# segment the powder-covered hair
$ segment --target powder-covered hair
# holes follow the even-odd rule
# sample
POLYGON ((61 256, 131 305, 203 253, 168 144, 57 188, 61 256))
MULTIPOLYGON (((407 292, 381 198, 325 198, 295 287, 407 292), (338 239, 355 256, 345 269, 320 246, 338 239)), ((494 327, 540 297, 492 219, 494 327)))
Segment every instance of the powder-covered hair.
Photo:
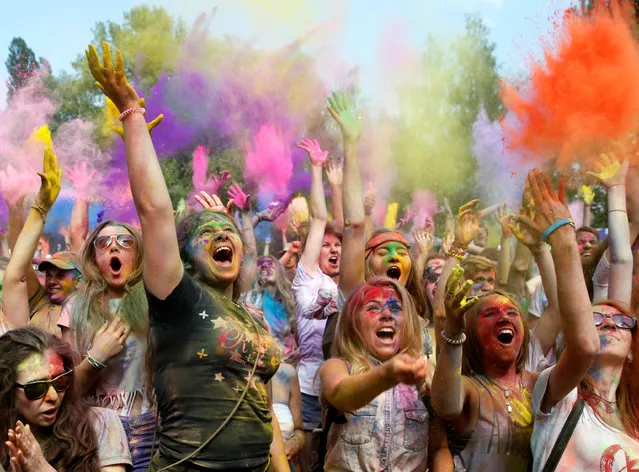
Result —
MULTIPOLYGON (((415 308, 419 316, 425 319, 428 317, 426 303, 424 299, 424 294, 421 283, 421 274, 418 273, 418 265, 412 256, 409 250, 409 254, 411 265, 409 275, 407 279, 405 288, 412 297, 415 308)), ((386 274, 378 274, 374 271, 372 259, 374 252, 373 250, 365 260, 365 278, 367 281, 373 277, 385 277, 386 274)), ((370 239, 381 233, 388 232, 388 229, 382 229, 374 232, 370 239)))
POLYGON ((474 374, 479 375, 487 375, 484 365, 482 364, 483 348, 478 334, 477 323, 477 319, 480 312, 480 307, 486 308, 485 302, 488 298, 497 295, 507 297, 516 309, 522 322, 524 333, 522 345, 516 359, 516 370, 519 374, 524 369, 525 363, 528 357, 530 334, 526 318, 519 303, 513 295, 501 290, 495 290, 490 292, 480 295, 480 300, 471 307, 465 314, 465 323, 467 338, 463 347, 463 374, 469 376, 474 374))
POLYGON ((466 258, 462 261, 461 265, 464 270, 464 275, 466 279, 472 279, 476 274, 480 272, 491 271, 496 272, 496 267, 495 263, 491 260, 485 257, 476 255, 473 255, 466 258))
POLYGON ((416 311, 411 295, 395 280, 385 277, 373 277, 356 289, 346 302, 342 312, 339 316, 335 332, 335 337, 332 347, 332 357, 341 358, 351 363, 351 374, 355 375, 371 369, 374 365, 371 359, 372 354, 368 351, 362 340, 359 314, 363 310, 367 300, 367 295, 372 290, 382 288, 391 288, 397 292, 402 305, 403 323, 398 354, 405 353, 415 358, 423 356, 420 319, 416 311))
MULTIPOLYGON (((284 268, 278 259, 273 256, 268 255, 259 258, 257 262, 258 272, 259 274, 259 266, 261 261, 270 260, 275 268, 275 278, 274 285, 275 298, 278 302, 282 303, 287 312, 289 323, 295 333, 296 331, 296 315, 295 302, 292 290, 292 283, 289 279, 284 268)), ((255 286, 260 290, 264 290, 266 287, 261 286, 259 276, 255 286)))
MULTIPOLYGON (((48 440, 41 445, 44 457, 56 471, 92 472, 99 470, 98 455, 98 444, 92 421, 92 412, 77 391, 75 384, 67 390, 59 408, 56 420, 50 431, 48 440)), ((5 437, 9 428, 15 429, 16 422, 20 417, 17 409, 16 398, 17 366, 32 355, 42 355, 48 350, 55 352, 62 358, 65 372, 75 368, 74 354, 70 346, 57 338, 36 328, 12 329, 0 337, 0 430, 5 437)), ((3 446, 0 450, 0 462, 5 470, 10 470, 8 449, 3 446)))
MULTIPOLYGON (((616 399, 625 433, 639 441, 639 377, 637 373, 637 362, 639 362, 639 344, 637 340, 637 326, 631 330, 632 338, 631 352, 633 361, 625 361, 622 372, 616 392, 616 399)), ((600 394, 593 379, 590 375, 586 375, 581 381, 579 387, 579 393, 599 417, 598 409, 594 407, 600 402, 600 394)), ((596 302, 592 306, 603 305, 612 307, 621 312, 637 319, 637 315, 624 304, 618 301, 609 299, 596 302)), ((600 418, 605 425, 606 423, 600 418)))
POLYGON ((130 275, 124 286, 125 294, 120 304, 119 315, 130 326, 132 331, 146 337, 149 325, 148 316, 148 304, 142 280, 143 262, 144 253, 141 233, 131 225, 110 220, 106 220, 99 224, 89 235, 81 251, 82 276, 73 303, 72 318, 75 331, 74 339, 76 352, 81 353, 86 352, 96 333, 104 323, 111 318, 107 293, 108 284, 100 273, 96 260, 96 253, 94 242, 105 227, 121 227, 135 238, 133 267, 130 275))
MULTIPOLYGON (((199 227, 217 217, 222 216, 231 224, 244 245, 244 240, 233 217, 224 212, 220 212, 209 209, 205 209, 201 211, 191 213, 183 217, 179 222, 177 229, 177 236, 180 255, 186 272, 192 276, 196 275, 193 263, 188 253, 187 248, 189 242, 194 236, 199 227)), ((242 269, 240 266, 240 271, 237 278, 233 284, 233 300, 238 300, 245 285, 242 275, 242 269)), ((204 288, 211 289, 208 286, 204 288)))

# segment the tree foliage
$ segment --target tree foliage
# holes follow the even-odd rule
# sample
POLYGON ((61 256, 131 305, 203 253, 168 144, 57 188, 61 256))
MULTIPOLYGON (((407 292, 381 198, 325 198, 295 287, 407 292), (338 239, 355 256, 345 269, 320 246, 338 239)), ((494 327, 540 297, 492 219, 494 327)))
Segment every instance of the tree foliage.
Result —
POLYGON ((8 93, 10 97, 26 84, 30 78, 34 76, 39 71, 40 66, 33 51, 28 46, 22 37, 14 37, 11 42, 9 48, 9 54, 5 64, 8 72, 9 78, 7 82, 8 93))

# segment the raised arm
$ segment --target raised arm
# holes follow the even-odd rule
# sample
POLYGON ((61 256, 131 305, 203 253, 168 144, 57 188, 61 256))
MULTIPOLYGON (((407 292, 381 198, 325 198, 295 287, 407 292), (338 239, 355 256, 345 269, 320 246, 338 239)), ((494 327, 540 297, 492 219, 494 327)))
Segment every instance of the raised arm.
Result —
POLYGON ((173 210, 169 194, 142 111, 138 106, 140 98, 126 78, 121 51, 116 51, 116 66, 113 65, 109 46, 105 41, 103 63, 101 63, 95 48, 91 44, 86 54, 91 72, 102 90, 114 103, 122 114, 128 172, 133 198, 140 220, 144 242, 144 281, 149 292, 160 299, 165 299, 179 283, 183 275, 183 266, 180 258, 173 210))
POLYGON ((464 272, 460 265, 456 265, 446 283, 446 318, 445 335, 447 340, 442 340, 432 384, 431 399, 434 410, 444 419, 450 421, 459 420, 462 414, 470 410, 467 406, 472 391, 467 380, 461 374, 463 354, 464 326, 464 313, 479 299, 476 297, 470 300, 465 299, 473 283, 471 279, 458 286, 462 280, 464 272))
POLYGON ((328 216, 327 211, 322 178, 322 168, 327 158, 328 154, 326 151, 322 151, 317 140, 303 139, 298 145, 298 147, 307 151, 311 162, 311 181, 309 230, 305 246, 300 261, 306 272, 313 275, 319 270, 319 260, 328 216))
POLYGON ((325 166, 328 180, 331 191, 332 207, 333 219, 338 222, 343 229, 344 222, 343 199, 343 174, 341 158, 329 158, 325 166))
POLYGON ((246 194, 238 184, 232 184, 228 191, 229 198, 233 203, 241 212, 242 229, 241 229, 244 242, 244 257, 241 269, 241 277, 244 284, 241 291, 249 291, 257 277, 257 245, 254 232, 253 219, 253 215, 250 202, 250 195, 246 194))
POLYGON ((620 163, 614 154, 609 155, 603 154, 600 162, 596 162, 594 166, 597 172, 593 174, 603 183, 607 190, 608 200, 608 214, 610 269, 608 292, 607 298, 617 300, 629 306, 631 301, 633 264, 628 217, 626 210, 626 177, 628 170, 628 161, 620 163))
POLYGON ((52 149, 48 148, 44 151, 43 172, 39 173, 41 180, 40 190, 30 210, 23 228, 15 244, 11 258, 5 271, 4 278, 2 308, 8 322, 12 328, 22 328, 28 326, 30 318, 29 304, 28 273, 33 270, 32 261, 48 212, 58 196, 61 185, 61 171, 58 166, 57 158, 52 149))
POLYGON ((565 339, 566 347, 550 376, 547 390, 541 404, 541 410, 546 413, 559 401, 577 386, 586 373, 599 349, 599 337, 594 324, 591 306, 583 274, 575 237, 574 225, 568 208, 555 192, 547 175, 537 170, 529 172, 528 180, 536 208, 534 223, 539 230, 543 228, 542 236, 550 245, 556 272, 558 300, 562 331, 565 339))
POLYGON ((372 237, 374 230, 374 223, 372 217, 373 210, 375 206, 375 189, 372 183, 373 182, 369 182, 367 190, 364 199, 364 238, 363 236, 364 241, 368 241, 372 237))
POLYGON ((431 224, 429 227, 413 231, 414 240, 417 244, 419 253, 417 259, 417 272, 421 280, 426 263, 429 255, 434 246, 433 228, 431 224))
POLYGON ((497 268, 497 285, 499 288, 503 288, 507 287, 510 267, 512 256, 512 230, 509 226, 509 218, 507 204, 505 204, 497 210, 495 214, 495 219, 500 225, 502 232, 499 256, 499 260, 497 268))
POLYGON ((95 170, 89 172, 86 161, 69 168, 65 167, 65 173, 75 189, 75 199, 71 215, 70 230, 70 250, 79 253, 81 250, 88 233, 89 221, 89 188, 96 173, 95 170))
POLYGON ((345 225, 342 242, 342 251, 340 267, 340 288, 346 298, 364 279, 364 271, 365 219, 362 188, 358 157, 358 143, 362 130, 362 122, 348 103, 343 94, 334 93, 328 98, 329 104, 328 111, 338 124, 342 132, 344 156, 343 181, 343 196, 344 218, 345 225))

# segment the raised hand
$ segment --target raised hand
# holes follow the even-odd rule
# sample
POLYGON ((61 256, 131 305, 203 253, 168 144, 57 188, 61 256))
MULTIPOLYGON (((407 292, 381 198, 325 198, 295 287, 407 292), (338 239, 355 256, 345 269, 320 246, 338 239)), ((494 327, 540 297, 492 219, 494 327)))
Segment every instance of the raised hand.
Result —
POLYGON ((373 209, 375 205, 375 196, 376 192, 373 183, 369 181, 368 187, 364 196, 364 211, 365 215, 372 215, 373 209))
MULTIPOLYGON (((474 297, 468 301, 467 296, 473 284, 473 280, 466 280, 460 287, 460 283, 463 279, 464 271, 460 265, 456 265, 453 269, 447 281, 445 291, 446 289, 445 304, 446 310, 447 330, 451 327, 456 333, 464 329, 464 315, 467 310, 479 300, 479 297, 474 297)), ((453 334, 451 331, 449 334, 453 334)))
POLYGON ((229 187, 228 194, 229 198, 236 205, 239 210, 244 211, 251 211, 250 195, 245 194, 241 187, 237 184, 233 184, 229 187))
POLYGON ((349 141, 356 142, 358 141, 362 133, 362 121, 360 116, 357 116, 353 109, 348 103, 344 94, 342 93, 334 92, 331 96, 327 97, 329 104, 327 108, 331 115, 340 127, 344 139, 349 141))
POLYGON ((502 229, 502 235, 504 239, 511 236, 513 232, 510 226, 511 219, 511 215, 508 214, 508 204, 504 204, 498 208, 494 215, 495 219, 500 225, 502 229))
POLYGON ((220 198, 216 194, 211 195, 204 191, 200 191, 199 194, 194 195, 194 199, 201 205, 203 209, 210 209, 214 211, 219 212, 230 214, 233 203, 233 200, 229 200, 226 207, 223 204, 220 198))
POLYGON ((607 189, 615 185, 625 184, 626 177, 628 170, 628 161, 620 162, 619 161, 614 153, 607 154, 601 154, 601 162, 594 162, 593 165, 595 172, 588 171, 588 173, 596 177, 607 189))
POLYGON ((434 240, 432 232, 427 228, 423 228, 413 232, 413 236, 418 246, 420 254, 428 254, 433 248, 434 244, 434 240))
POLYGON ((582 198, 585 204, 586 205, 591 206, 595 196, 593 191, 589 186, 585 185, 581 185, 580 189, 579 194, 582 198))
POLYGON ((343 182, 343 174, 341 158, 339 157, 335 159, 330 158, 325 162, 325 168, 328 180, 331 187, 341 187, 343 182))
POLYGON ((43 167, 43 172, 38 173, 41 179, 41 186, 36 200, 36 204, 42 207, 43 210, 48 211, 52 206, 59 194, 61 187, 62 172, 58 165, 57 157, 51 148, 46 148, 44 152, 43 167))
POLYGON ((560 185, 559 194, 555 192, 548 176, 545 172, 534 169, 528 173, 527 179, 535 205, 535 212, 534 221, 537 227, 545 230, 555 223, 561 220, 568 220, 572 221, 570 212, 563 198, 562 186, 560 185))
POLYGON ((213 173, 208 176, 208 179, 203 188, 195 190, 198 191, 203 190, 212 195, 219 195, 220 191, 225 184, 230 179, 231 175, 229 170, 223 170, 217 174, 213 173))
POLYGON ((100 363, 105 364, 112 358, 119 354, 123 349, 124 343, 130 332, 130 329, 121 317, 117 317, 110 322, 105 323, 94 336, 90 352, 91 356, 100 363))
POLYGON ((453 245, 461 249, 466 249, 470 243, 474 240, 479 229, 480 213, 475 210, 479 202, 478 198, 463 205, 459 208, 454 231, 455 237, 453 245))
MULTIPOLYGON (((154 128, 158 126, 162 121, 165 115, 161 114, 155 118, 151 121, 147 123, 147 128, 150 134, 154 128)), ((124 140, 124 131, 122 125, 115 125, 111 128, 124 140)), ((138 103, 137 107, 138 106, 142 108, 146 108, 145 105, 145 99, 141 98, 138 103)), ((106 100, 109 100, 108 96, 106 100)))
POLYGON ((451 248, 455 238, 454 231, 454 230, 449 231, 447 230, 443 238, 442 237, 441 248, 442 253, 447 254, 451 248))
POLYGON ((534 251, 540 247, 542 243, 541 236, 543 229, 539 228, 537 224, 529 217, 522 214, 518 215, 509 215, 509 219, 508 226, 512 232, 519 241, 530 249, 534 251))
POLYGON ((19 204, 26 195, 37 190, 39 186, 38 178, 35 171, 31 169, 16 169, 9 164, 4 171, 0 171, 0 190, 8 206, 13 206, 19 204))
POLYGON ((103 42, 103 61, 101 63, 94 45, 89 45, 85 53, 90 71, 97 82, 96 84, 103 92, 107 97, 111 99, 121 113, 130 108, 138 106, 140 98, 128 81, 126 76, 122 54, 120 50, 116 50, 116 66, 113 65, 110 47, 107 42, 103 42))
POLYGON ((11 468, 15 472, 55 472, 55 469, 46 461, 41 448, 30 429, 29 425, 24 425, 21 421, 17 421, 15 430, 9 429, 8 434, 9 441, 5 443, 9 451, 11 468))
POLYGON ((328 151, 322 151, 318 142, 316 139, 312 139, 304 138, 295 146, 306 151, 310 158, 312 165, 317 166, 322 166, 326 162, 328 155, 328 151))
POLYGON ((79 164, 77 164, 72 167, 65 166, 65 174, 78 194, 84 196, 88 195, 88 190, 97 172, 96 170, 89 171, 86 161, 84 161, 79 164))
POLYGON ((261 211, 257 215, 259 221, 265 221, 272 222, 279 218, 287 209, 288 203, 281 201, 275 201, 270 203, 267 209, 261 211))

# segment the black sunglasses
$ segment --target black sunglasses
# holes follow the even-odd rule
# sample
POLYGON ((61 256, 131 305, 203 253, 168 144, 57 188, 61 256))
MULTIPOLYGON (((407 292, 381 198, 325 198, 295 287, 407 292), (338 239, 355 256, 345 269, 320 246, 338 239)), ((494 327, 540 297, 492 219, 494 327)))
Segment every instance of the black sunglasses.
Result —
POLYGON ((426 282, 431 283, 437 282, 440 279, 441 273, 434 272, 442 266, 430 266, 432 267, 427 267, 424 269, 423 278, 426 282))
POLYGON ((24 390, 25 397, 29 400, 33 401, 42 398, 49 390, 51 386, 58 392, 64 392, 71 386, 72 380, 72 375, 73 370, 63 373, 51 380, 35 381, 23 385, 16 383, 15 386, 24 390))
POLYGON ((601 326, 606 318, 611 318, 616 326, 622 329, 633 329, 636 325, 637 320, 632 316, 620 313, 610 314, 605 314, 597 312, 593 312, 593 315, 596 328, 597 327, 601 326))

